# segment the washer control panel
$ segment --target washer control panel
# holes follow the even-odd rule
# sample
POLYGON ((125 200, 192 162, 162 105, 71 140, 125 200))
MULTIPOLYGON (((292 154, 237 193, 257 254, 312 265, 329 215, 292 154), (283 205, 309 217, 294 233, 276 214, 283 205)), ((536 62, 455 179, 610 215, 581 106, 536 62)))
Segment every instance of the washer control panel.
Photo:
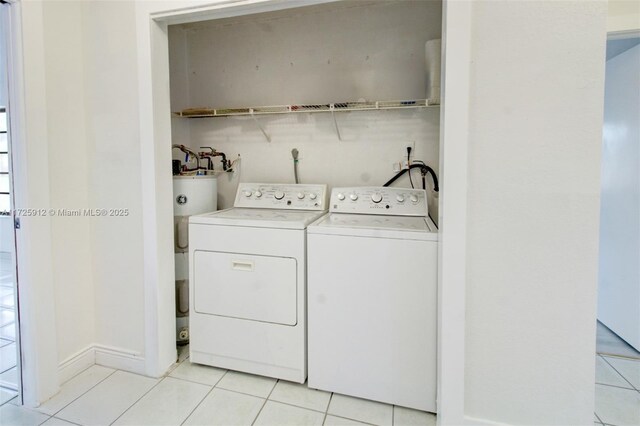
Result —
POLYGON ((421 189, 394 188, 388 187, 349 187, 347 188, 333 188, 330 199, 330 212, 336 212, 360 214, 394 215, 405 216, 428 216, 427 196, 426 191, 421 189))
POLYGON ((319 184, 270 184, 248 183, 240 183, 237 192, 234 207, 251 208, 260 208, 294 210, 316 210, 321 211, 327 209, 327 186, 319 184))

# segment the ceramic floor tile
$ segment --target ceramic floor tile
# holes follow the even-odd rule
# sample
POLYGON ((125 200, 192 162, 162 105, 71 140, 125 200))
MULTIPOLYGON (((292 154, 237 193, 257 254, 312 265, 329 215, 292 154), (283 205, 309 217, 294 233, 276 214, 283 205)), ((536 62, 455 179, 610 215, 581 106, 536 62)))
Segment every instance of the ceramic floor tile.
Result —
POLYGON ((17 366, 11 369, 0 374, 0 386, 14 390, 18 390, 18 375, 17 366))
POLYGON ((15 324, 8 324, 8 325, 1 327, 0 328, 0 338, 9 340, 14 341, 15 341, 16 335, 16 331, 15 324))
POLYGON ((307 388, 307 384, 301 384, 284 381, 279 381, 276 385, 273 391, 269 397, 270 400, 281 402, 301 407, 318 411, 326 411, 330 399, 331 393, 307 388))
POLYGON ((393 406, 377 402, 338 394, 333 394, 328 410, 328 414, 332 414, 337 416, 383 426, 392 424, 393 412, 393 406))
MULTIPOLYGON (((4 404, 16 397, 18 394, 17 392, 9 389, 1 388, 0 389, 0 405, 4 404)), ((1 421, 0 424, 2 424, 1 421)))
POLYGON ((186 360, 189 356, 189 346, 188 344, 183 346, 178 346, 177 350, 178 354, 178 358, 177 363, 181 363, 186 360))
POLYGON ((15 301, 14 296, 12 291, 10 294, 7 294, 3 296, 0 296, 0 306, 3 308, 8 308, 13 309, 15 306, 15 301))
POLYGON ((402 407, 394 406, 394 413, 393 422, 394 426, 408 426, 421 425, 436 426, 436 415, 432 413, 402 407))
POLYGON ((58 413, 56 417, 72 422, 88 426, 93 425, 107 425, 113 422, 156 384, 158 380, 121 371, 117 371, 96 386, 70 404, 58 413))
POLYGON ((3 297, 9 296, 13 297, 14 290, 11 288, 4 287, 0 287, 0 298, 5 298, 3 297))
POLYGON ((250 426, 253 422, 263 406, 265 399, 217 388, 215 388, 194 411, 189 418, 185 421, 184 426, 226 426, 230 425, 239 426, 250 426))
POLYGON ((9 344, 13 343, 13 341, 11 340, 4 339, 0 338, 0 347, 3 347, 9 344))
POLYGON ((268 401, 265 405, 254 423, 254 426, 303 426, 322 425, 325 415, 323 413, 272 401, 268 401))
POLYGON ((50 418, 40 426, 76 426, 76 424, 68 422, 64 420, 53 417, 50 418))
POLYGON ((225 389, 245 393, 263 398, 267 398, 274 387, 276 382, 276 379, 242 373, 233 371, 229 371, 218 383, 216 386, 225 389))
POLYGON ((0 407, 0 425, 7 426, 19 425, 22 426, 32 426, 39 425, 47 420, 50 417, 36 411, 11 404, 5 404, 0 407))
POLYGON ((324 426, 354 426, 367 425, 366 423, 362 423, 357 421, 339 417, 330 415, 327 415, 324 422, 324 426))
POLYGON ((206 396, 213 387, 168 377, 164 379, 118 419, 113 425, 125 425, 138 426, 147 425, 151 426, 172 425, 178 425, 182 423, 206 396))
POLYGON ((186 360, 171 372, 169 376, 207 385, 215 386, 225 374, 226 370, 216 368, 192 363, 186 360))
POLYGON ((0 327, 15 323, 15 313, 14 309, 8 309, 0 308, 0 327))
POLYGON ((16 366, 17 355, 16 348, 16 343, 11 343, 0 348, 0 372, 6 371, 16 366))
POLYGON ((599 384, 603 384, 627 388, 633 388, 615 369, 600 356, 596 356, 596 371, 595 382, 599 384))
POLYGON ((640 392, 603 385, 596 385, 595 392, 595 412, 603 423, 619 426, 635 426, 640 425, 640 392))
POLYGON ((94 365, 80 373, 66 382, 61 387, 60 392, 39 406, 38 410, 49 415, 53 415, 59 411, 112 374, 116 370, 98 365, 94 365))
POLYGON ((617 370, 628 381, 638 390, 640 390, 640 360, 633 360, 618 358, 609 357, 605 357, 605 360, 617 370))

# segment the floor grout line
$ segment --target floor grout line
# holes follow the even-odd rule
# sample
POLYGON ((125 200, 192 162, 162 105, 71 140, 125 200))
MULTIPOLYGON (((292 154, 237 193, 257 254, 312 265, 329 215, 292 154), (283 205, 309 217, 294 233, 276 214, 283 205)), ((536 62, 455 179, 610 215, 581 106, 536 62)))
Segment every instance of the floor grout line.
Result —
MULTIPOLYGON (((52 416, 55 416, 78 399, 83 396, 90 391, 113 375, 118 370, 114 369, 111 373, 81 394, 64 406, 55 412, 52 416)), ((72 379, 78 376, 80 373, 76 374, 72 379)), ((71 379, 70 379, 64 383, 68 383, 71 379)), ((83 372, 87 370, 86 368, 83 372)), ((67 421, 68 420, 62 419, 63 420, 67 421)), ((46 414, 48 413, 44 413, 42 414, 46 414)), ((93 366, 89 367, 90 368, 93 366)))
MULTIPOLYGON (((156 384, 151 387, 150 389, 145 392, 132 404, 125 410, 115 419, 109 424, 112 425, 142 399, 160 384, 167 377, 164 377, 160 379, 156 379, 158 380, 156 384)), ((117 371, 121 371, 125 372, 126 371, 120 370, 117 371)), ((145 377, 147 376, 142 376, 145 377)))
POLYGON ((196 405, 188 414, 180 424, 180 426, 184 425, 184 424, 191 416, 197 409, 206 399, 213 391, 216 387, 211 387, 211 388, 201 400, 196 405))
POLYGON ((597 414, 595 411, 594 414, 597 419, 600 423, 600 424, 604 424, 603 423, 601 419, 597 414))
POLYGON ((279 378, 275 383, 268 395, 256 416, 253 421, 252 420, 251 426, 254 426, 255 423, 266 405, 267 401, 268 402, 271 395, 275 389, 276 386, 279 381, 279 378))
POLYGON ((630 385, 633 389, 638 390, 623 374, 619 371, 609 362, 607 360, 605 357, 602 357, 609 366, 610 366, 630 385))
MULTIPOLYGON (((219 383, 222 378, 227 374, 228 370, 225 371, 225 372, 216 383, 216 384, 213 385, 209 391, 205 396, 193 409, 185 418, 180 424, 182 426, 193 414, 197 409, 207 398, 213 391, 216 387, 217 383, 219 383)), ((196 383, 194 382, 188 381, 191 383, 196 383)), ((187 381, 189 380, 184 380, 187 381)))
POLYGON ((331 392, 327 406, 325 410, 322 424, 324 425, 326 423, 326 419, 328 415, 328 411, 334 394, 335 393, 331 392))
POLYGON ((603 383, 596 382, 595 384, 598 385, 612 387, 620 389, 633 391, 637 391, 638 390, 632 387, 625 387, 603 383))

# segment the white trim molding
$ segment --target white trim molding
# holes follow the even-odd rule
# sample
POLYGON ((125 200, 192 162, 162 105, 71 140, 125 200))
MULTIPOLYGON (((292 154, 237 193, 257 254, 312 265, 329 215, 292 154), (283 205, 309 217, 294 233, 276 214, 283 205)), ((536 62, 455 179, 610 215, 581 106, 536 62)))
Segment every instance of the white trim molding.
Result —
POLYGON ((466 281, 467 162, 469 115, 468 109, 471 55, 471 23, 472 5, 470 1, 445 0, 443 6, 443 58, 442 85, 443 89, 440 122, 440 154, 441 186, 446 189, 440 195, 439 223, 440 227, 438 301, 438 414, 437 421, 439 425, 456 425, 467 424, 468 420, 464 415, 465 359, 465 303, 466 281))
POLYGON ((125 349, 96 344, 92 344, 77 352, 60 363, 58 369, 58 375, 60 379, 60 383, 64 383, 75 376, 93 365, 97 365, 130 372, 143 375, 146 373, 145 368, 145 358, 139 353, 125 349))

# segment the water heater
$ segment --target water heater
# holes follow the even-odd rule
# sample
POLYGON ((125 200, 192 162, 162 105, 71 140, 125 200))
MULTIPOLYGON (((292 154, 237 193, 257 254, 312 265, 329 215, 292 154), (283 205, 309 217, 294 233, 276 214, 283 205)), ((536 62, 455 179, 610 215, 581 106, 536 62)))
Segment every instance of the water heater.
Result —
POLYGON ((187 344, 189 338, 188 319, 189 307, 188 286, 188 246, 189 242, 188 229, 189 216, 217 210, 217 180, 215 176, 208 175, 204 176, 173 176, 174 243, 175 261, 176 309, 176 339, 179 344, 187 344))

